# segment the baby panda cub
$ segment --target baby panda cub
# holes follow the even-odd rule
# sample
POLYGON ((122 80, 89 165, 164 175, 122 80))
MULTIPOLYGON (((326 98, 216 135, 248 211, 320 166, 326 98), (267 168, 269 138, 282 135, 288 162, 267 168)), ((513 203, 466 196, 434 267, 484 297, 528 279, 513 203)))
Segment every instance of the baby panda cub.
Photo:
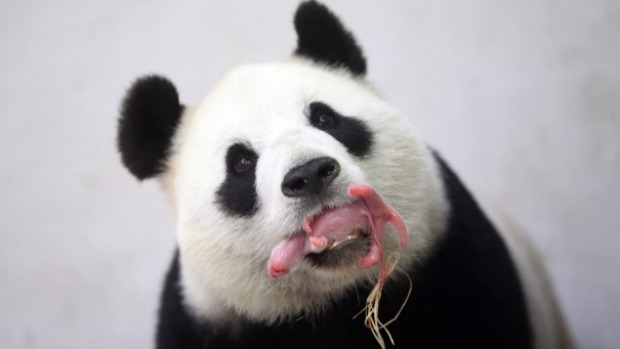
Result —
POLYGON ((118 143, 124 165, 139 179, 159 177, 176 215, 178 249, 164 283, 156 339, 156 348, 380 348, 531 348, 531 334, 520 282, 505 244, 465 188, 440 157, 420 141, 397 110, 385 102, 365 79, 366 59, 352 35, 326 7, 311 0, 300 4, 294 19, 298 40, 292 59, 283 62, 243 65, 228 72, 199 105, 190 108, 181 104, 174 84, 160 76, 147 76, 137 80, 128 91, 121 110, 118 143))

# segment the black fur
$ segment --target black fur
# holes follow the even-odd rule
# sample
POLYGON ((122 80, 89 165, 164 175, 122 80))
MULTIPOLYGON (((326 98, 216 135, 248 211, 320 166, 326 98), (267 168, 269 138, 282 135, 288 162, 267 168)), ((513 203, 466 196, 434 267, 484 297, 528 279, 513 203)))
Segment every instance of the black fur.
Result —
POLYGON ((167 158, 171 143, 184 108, 180 103, 177 91, 173 84, 165 78, 158 76, 146 76, 137 80, 128 91, 122 104, 118 127, 117 143, 124 164, 132 174, 141 180, 157 175, 164 170, 164 162, 167 158))
MULTIPOLYGON (((413 292, 399 319, 389 327, 398 348, 513 348, 526 349, 532 347, 531 334, 521 287, 513 264, 501 238, 455 175, 443 162, 439 160, 452 211, 446 236, 436 246, 430 257, 410 275, 413 282, 413 292)), ((313 323, 302 317, 289 323, 271 327, 249 322, 245 323, 240 334, 232 336, 225 331, 215 332, 211 323, 197 321, 184 307, 179 286, 179 265, 175 258, 165 283, 157 335, 157 349, 184 348, 188 349, 203 348, 374 348, 379 346, 363 323, 363 316, 353 317, 362 309, 369 290, 362 287, 351 290, 348 295, 334 302, 333 310, 313 323)), ((382 319, 389 319, 397 310, 404 298, 408 288, 407 280, 391 279, 386 285, 380 306, 382 319)))
POLYGON ((221 207, 230 213, 239 216, 252 216, 257 210, 257 195, 255 187, 255 169, 258 156, 254 151, 244 144, 240 143, 236 143, 228 148, 225 160, 226 162, 226 179, 221 185, 217 192, 217 201, 221 207), (238 161, 243 158, 250 161, 252 165, 244 171, 240 171, 235 167, 238 161))
POLYGON ((311 125, 328 133, 346 147, 349 153, 359 157, 362 157, 370 153, 373 142, 373 134, 364 122, 353 117, 342 116, 326 104, 321 102, 312 102, 309 107, 309 120, 311 125), (321 121, 326 119, 330 121, 326 123, 321 123, 321 121))
POLYGON ((347 69, 355 75, 363 76, 366 72, 366 61, 361 49, 357 44, 352 34, 342 25, 340 21, 328 8, 321 4, 313 1, 309 1, 301 4, 298 8, 294 18, 294 23, 298 38, 298 45, 295 54, 309 58, 315 61, 335 67, 343 67, 347 69))

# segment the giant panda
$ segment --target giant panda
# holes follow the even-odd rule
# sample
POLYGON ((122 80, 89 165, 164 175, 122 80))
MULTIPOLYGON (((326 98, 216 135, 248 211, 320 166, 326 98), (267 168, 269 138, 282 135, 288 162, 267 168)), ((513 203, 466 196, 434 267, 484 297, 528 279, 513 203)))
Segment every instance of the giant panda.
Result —
POLYGON ((157 349, 178 348, 531 348, 535 343, 523 285, 507 244, 470 194, 439 154, 421 142, 399 111, 387 103, 365 78, 366 60, 354 37, 331 11, 316 1, 301 2, 293 19, 298 43, 289 61, 243 65, 228 71, 201 103, 194 108, 181 103, 175 86, 164 77, 151 75, 140 78, 130 87, 122 104, 118 130, 118 145, 124 165, 137 179, 158 178, 175 213, 178 248, 164 282, 156 334, 157 349), (366 315, 371 292, 379 290, 374 316, 381 322, 373 331, 366 315))

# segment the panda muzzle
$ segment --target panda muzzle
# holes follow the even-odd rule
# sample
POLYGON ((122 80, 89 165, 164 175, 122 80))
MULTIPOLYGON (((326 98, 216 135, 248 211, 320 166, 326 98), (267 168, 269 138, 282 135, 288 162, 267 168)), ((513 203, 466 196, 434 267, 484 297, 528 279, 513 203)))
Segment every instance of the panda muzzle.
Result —
POLYGON ((369 252, 359 258, 358 265, 363 268, 369 268, 380 262, 383 257, 382 241, 385 234, 385 225, 389 222, 393 224, 398 234, 401 249, 407 246, 407 228, 401 216, 394 210, 386 205, 378 193, 371 187, 367 185, 351 185, 348 189, 348 195, 359 199, 347 205, 328 210, 318 215, 306 218, 303 225, 303 231, 279 243, 272 251, 268 263, 268 272, 271 277, 276 278, 285 275, 309 253, 319 253, 328 251, 345 241, 361 237, 364 232, 368 232, 370 240, 369 252))

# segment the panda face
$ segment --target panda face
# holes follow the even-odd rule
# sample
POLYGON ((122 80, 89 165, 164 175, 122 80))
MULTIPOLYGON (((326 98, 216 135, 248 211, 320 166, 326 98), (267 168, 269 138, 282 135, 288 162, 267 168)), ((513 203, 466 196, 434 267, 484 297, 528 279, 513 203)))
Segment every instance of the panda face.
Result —
POLYGON ((322 313, 345 291, 366 283, 376 283, 382 252, 400 251, 399 269, 405 270, 424 257, 428 248, 444 229, 447 207, 438 169, 430 152, 413 134, 404 119, 374 91, 364 78, 367 62, 352 36, 329 10, 314 0, 300 3, 294 21, 299 43, 293 57, 287 62, 240 66, 226 74, 200 105, 194 108, 181 105, 176 87, 164 77, 150 76, 140 79, 130 88, 122 105, 118 141, 123 163, 139 179, 158 176, 176 214, 182 293, 185 303, 195 315, 229 328, 248 319, 268 324, 322 313), (391 220, 398 229, 388 224, 385 232, 376 222, 391 220))
MULTIPOLYGON (((359 232, 349 241, 350 235, 338 247, 317 253, 308 253, 284 276, 274 278, 268 271, 269 258, 278 245, 301 233, 306 220, 328 210, 349 205, 355 201, 346 191, 351 185, 364 184, 373 187, 389 205, 402 214, 409 228, 409 246, 402 254, 400 267, 407 268, 414 259, 422 256, 428 243, 441 228, 445 209, 437 194, 441 190, 435 168, 425 147, 416 140, 398 112, 387 104, 363 81, 343 71, 326 69, 296 58, 290 62, 244 66, 234 69, 223 78, 199 107, 183 116, 163 179, 178 216, 178 234, 185 294, 189 305, 199 314, 220 320, 241 314, 252 319, 273 323, 296 315, 321 312, 332 299, 359 282, 376 282, 376 268, 362 268, 356 263, 369 249, 368 237, 359 232), (309 171, 317 180, 305 178, 303 174, 309 171)), ((396 234, 389 228, 382 245, 388 252, 399 248, 396 234)))

